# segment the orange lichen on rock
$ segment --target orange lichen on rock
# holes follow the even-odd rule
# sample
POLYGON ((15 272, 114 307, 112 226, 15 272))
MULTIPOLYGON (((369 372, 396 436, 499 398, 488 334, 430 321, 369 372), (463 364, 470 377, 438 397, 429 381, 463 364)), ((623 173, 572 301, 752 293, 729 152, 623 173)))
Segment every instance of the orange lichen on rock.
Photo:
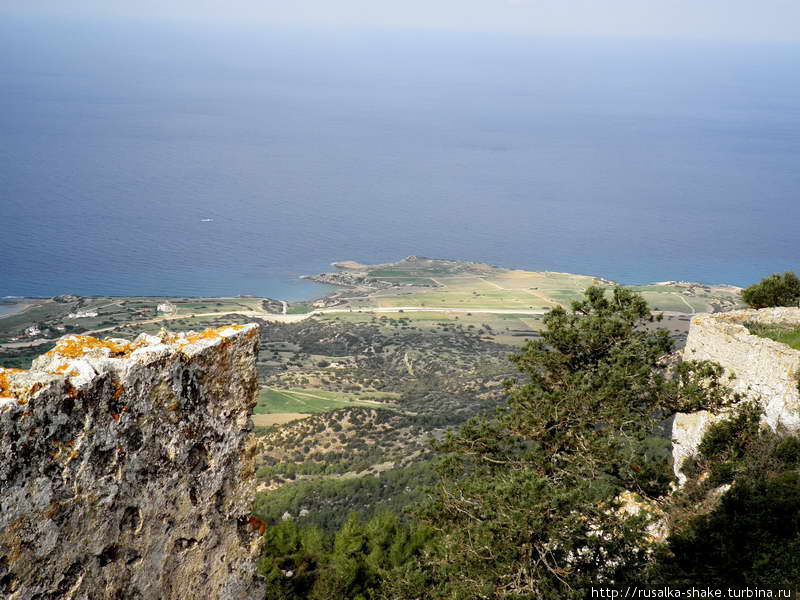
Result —
POLYGON ((84 354, 94 349, 101 349, 105 348, 109 349, 112 357, 120 357, 125 356, 135 349, 131 343, 111 340, 103 340, 89 336, 84 336, 72 335, 58 341, 55 347, 45 354, 62 356, 66 358, 82 358, 84 354))
POLYGON ((199 333, 189 335, 186 339, 186 344, 191 344, 203 340, 211 339, 215 339, 221 337, 218 329, 207 329, 199 333))
POLYGON ((242 325, 229 325, 217 328, 210 328, 198 333, 194 333, 187 336, 184 343, 180 345, 183 346, 191 344, 204 340, 214 340, 223 337, 221 333, 228 330, 239 331, 244 329, 248 326, 242 325))
POLYGON ((13 369, 0 367, 0 397, 5 396, 10 393, 10 381, 8 375, 16 373, 21 373, 24 371, 20 369, 13 369))
POLYGON ((68 377, 74 377, 80 375, 79 371, 75 368, 69 370, 71 365, 68 363, 62 363, 55 368, 48 371, 53 374, 60 375, 64 375, 68 377))
POLYGON ((263 599, 266 592, 254 569, 266 524, 255 520, 253 531, 247 524, 255 494, 256 445, 246 424, 258 393, 257 340, 247 336, 254 325, 201 332, 144 334, 129 340, 66 335, 51 352, 33 360, 31 370, 20 373, 0 368, 2 387, 12 397, 0 397, 0 477, 3 500, 0 531, 0 590, 19 598, 103 597, 175 600, 226 598, 249 600, 263 599), (164 552, 180 551, 180 560, 164 560, 164 552))
POLYGON ((75 440, 71 440, 62 443, 57 441, 52 443, 56 449, 49 454, 55 461, 61 458, 65 458, 69 461, 73 459, 76 455, 75 450, 75 440))

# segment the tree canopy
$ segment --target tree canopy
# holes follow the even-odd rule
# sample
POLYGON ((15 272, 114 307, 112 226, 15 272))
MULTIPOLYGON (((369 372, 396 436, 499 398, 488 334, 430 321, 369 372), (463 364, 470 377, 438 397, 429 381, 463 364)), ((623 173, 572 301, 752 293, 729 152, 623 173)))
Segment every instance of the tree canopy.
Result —
MULTIPOLYGON (((721 408, 737 400, 721 382, 722 367, 710 362, 673 360, 673 340, 638 293, 615 287, 610 294, 593 286, 570 309, 556 308, 545 315, 543 334, 512 357, 520 376, 507 382, 508 405, 494 416, 476 418, 436 443, 442 454, 433 486, 409 523, 384 514, 364 525, 352 518, 331 539, 316 529, 283 524, 267 531, 267 552, 260 568, 272 587, 271 598, 441 599, 544 599, 588 597, 592 587, 660 581, 673 575, 686 582, 693 576, 682 557, 698 555, 688 536, 706 531, 725 515, 734 516, 755 506, 757 496, 741 494, 708 521, 695 521, 680 541, 666 551, 655 541, 651 525, 662 518, 673 488, 665 420, 674 413, 721 408)), ((714 481, 721 481, 745 467, 744 453, 727 449, 730 439, 746 439, 759 418, 744 413, 737 421, 716 428, 703 447, 714 481)), ((731 568, 731 563, 715 563, 718 572, 731 568)))
POLYGON ((545 316, 542 338, 531 342, 512 358, 523 377, 509 384, 509 407, 495 418, 476 419, 443 440, 439 448, 447 454, 440 467, 440 480, 430 501, 418 517, 438 534, 436 548, 424 556, 433 598, 558 598, 587 596, 591 586, 620 582, 627 573, 635 572, 647 562, 651 544, 647 529, 651 518, 646 510, 633 515, 622 509, 621 493, 631 489, 644 499, 666 495, 671 475, 667 465, 668 441, 658 435, 664 419, 675 412, 719 407, 733 400, 720 381, 721 367, 708 362, 683 362, 669 375, 666 359, 674 347, 668 331, 651 327, 655 321, 641 295, 616 287, 610 297, 594 286, 569 311, 557 307, 545 316))
POLYGON ((788 271, 782 274, 775 273, 748 287, 742 293, 742 300, 752 308, 760 308, 784 306, 800 306, 800 278, 792 271, 788 271))

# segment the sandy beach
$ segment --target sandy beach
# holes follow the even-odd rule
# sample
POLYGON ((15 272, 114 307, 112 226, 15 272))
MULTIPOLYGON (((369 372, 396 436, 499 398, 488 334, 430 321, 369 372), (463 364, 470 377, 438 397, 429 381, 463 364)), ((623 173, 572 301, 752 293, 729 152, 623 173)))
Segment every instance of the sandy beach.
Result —
POLYGON ((15 301, 8 301, 11 303, 0 303, 0 318, 2 318, 23 312, 32 306, 37 303, 27 300, 20 300, 19 302, 15 301))

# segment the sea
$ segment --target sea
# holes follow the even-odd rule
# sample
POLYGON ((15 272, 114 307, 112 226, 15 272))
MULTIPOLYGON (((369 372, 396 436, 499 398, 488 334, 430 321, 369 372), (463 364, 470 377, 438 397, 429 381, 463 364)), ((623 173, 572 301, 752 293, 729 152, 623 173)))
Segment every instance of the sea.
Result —
POLYGON ((426 30, 306 28, 165 22, 9 17, 0 23, 0 297, 58 295, 256 295, 294 300, 322 295, 326 289, 298 277, 329 270, 332 261, 389 262, 411 255, 479 261, 506 267, 594 274, 625 283, 680 280, 747 285, 769 273, 800 268, 800 46, 790 44, 595 38, 558 38, 426 30))

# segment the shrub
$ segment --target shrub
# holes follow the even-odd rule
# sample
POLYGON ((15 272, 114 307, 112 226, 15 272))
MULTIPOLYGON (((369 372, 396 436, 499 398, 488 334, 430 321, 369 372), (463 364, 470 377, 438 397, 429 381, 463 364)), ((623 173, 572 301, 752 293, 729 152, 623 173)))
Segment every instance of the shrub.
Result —
POLYGON ((800 475, 795 470, 777 474, 750 475, 737 479, 730 491, 723 496, 718 506, 709 513, 696 517, 687 528, 670 538, 668 549, 656 564, 656 577, 649 583, 677 586, 743 587, 786 588, 796 587, 800 579, 800 475))
POLYGON ((775 273, 763 279, 758 283, 750 286, 742 292, 742 299, 749 306, 753 308, 762 308, 780 306, 800 306, 800 278, 792 271, 787 271, 782 275, 775 273))

